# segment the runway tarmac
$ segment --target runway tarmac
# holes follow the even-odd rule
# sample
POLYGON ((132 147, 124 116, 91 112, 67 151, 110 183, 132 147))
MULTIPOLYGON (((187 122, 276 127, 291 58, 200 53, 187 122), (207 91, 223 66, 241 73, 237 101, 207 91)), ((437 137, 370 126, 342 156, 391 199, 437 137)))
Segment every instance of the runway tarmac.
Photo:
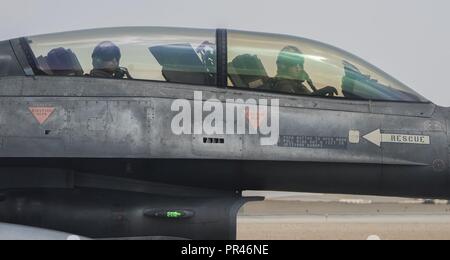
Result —
POLYGON ((245 240, 278 240, 282 239, 305 240, 341 240, 345 239, 356 240, 383 240, 450 239, 450 206, 447 201, 435 201, 420 199, 394 198, 362 196, 311 194, 261 192, 247 192, 246 196, 265 195, 268 200, 261 202, 248 203, 240 212, 238 220, 238 239, 245 240))

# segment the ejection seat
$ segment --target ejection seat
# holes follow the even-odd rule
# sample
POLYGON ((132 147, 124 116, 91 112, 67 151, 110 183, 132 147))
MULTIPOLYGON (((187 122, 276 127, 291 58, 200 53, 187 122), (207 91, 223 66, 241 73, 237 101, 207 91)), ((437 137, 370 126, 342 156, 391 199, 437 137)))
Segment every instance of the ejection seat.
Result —
POLYGON ((243 54, 245 55, 240 55, 233 59, 233 61, 229 63, 228 68, 228 73, 231 81, 235 87, 247 88, 256 89, 261 89, 268 88, 268 83, 270 79, 268 75, 262 62, 257 55, 243 54))
POLYGON ((197 54, 193 47, 188 43, 184 44, 177 44, 161 45, 149 47, 149 50, 161 66, 162 68, 162 74, 167 82, 178 83, 182 83, 204 85, 215 85, 215 71, 210 71, 205 63, 204 64, 197 54))

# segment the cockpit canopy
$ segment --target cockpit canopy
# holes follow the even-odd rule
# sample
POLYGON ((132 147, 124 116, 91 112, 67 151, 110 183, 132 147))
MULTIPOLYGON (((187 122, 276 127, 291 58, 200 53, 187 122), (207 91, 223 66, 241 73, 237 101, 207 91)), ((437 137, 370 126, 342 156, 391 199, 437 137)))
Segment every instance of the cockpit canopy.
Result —
MULTIPOLYGON (((29 37, 28 41, 36 59, 37 67, 46 75, 65 75, 69 76, 78 75, 94 76, 102 74, 91 74, 93 70, 98 69, 94 60, 94 50, 101 44, 109 43, 118 47, 121 55, 118 61, 118 69, 126 69, 133 79, 163 81, 207 85, 216 85, 215 76, 215 30, 201 30, 166 28, 141 28, 114 28, 71 32, 33 37, 29 37), (212 55, 214 59, 208 59, 207 55, 212 55)), ((112 78, 120 78, 115 73, 112 78)))
POLYGON ((218 30, 184 29, 152 27, 133 27, 131 28, 118 28, 100 29, 61 33, 23 38, 32 54, 35 74, 53 76, 71 76, 160 81, 233 88, 267 92, 275 92, 292 95, 301 95, 332 96, 349 99, 412 102, 429 102, 420 95, 374 66, 353 55, 331 46, 307 39, 289 36, 228 30, 225 38, 218 41, 218 30), (109 55, 97 57, 93 52, 101 44, 105 44, 117 49, 121 52, 116 57, 109 55), (227 78, 227 84, 221 82, 218 78, 227 78), (220 63, 226 68, 218 69, 220 63))
POLYGON ((276 91, 278 86, 279 90, 293 94, 313 94, 315 90, 319 90, 328 87, 334 87, 337 91, 337 97, 353 99, 416 102, 428 102, 424 98, 400 82, 374 66, 353 55, 334 47, 314 41, 302 38, 259 33, 253 33, 237 31, 228 31, 228 47, 229 75, 231 80, 229 86, 257 89, 261 88, 276 91), (283 82, 284 84, 273 84, 275 78, 276 83, 283 82), (295 87, 283 87, 290 84, 295 87))

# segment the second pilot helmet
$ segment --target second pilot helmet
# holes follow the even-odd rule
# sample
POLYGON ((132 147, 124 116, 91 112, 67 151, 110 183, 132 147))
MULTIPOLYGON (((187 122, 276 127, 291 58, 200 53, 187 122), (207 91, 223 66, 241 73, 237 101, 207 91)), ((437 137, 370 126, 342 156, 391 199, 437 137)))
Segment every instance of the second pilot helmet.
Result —
POLYGON ((112 42, 110 41, 104 41, 97 45, 94 50, 92 54, 92 60, 93 58, 94 67, 96 64, 100 65, 101 63, 115 60, 119 62, 121 58, 121 52, 119 47, 112 42))

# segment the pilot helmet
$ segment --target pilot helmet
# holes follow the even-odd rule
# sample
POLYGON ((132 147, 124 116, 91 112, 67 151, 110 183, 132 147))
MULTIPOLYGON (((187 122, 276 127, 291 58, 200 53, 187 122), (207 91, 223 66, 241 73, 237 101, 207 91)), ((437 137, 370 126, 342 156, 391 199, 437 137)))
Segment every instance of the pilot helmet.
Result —
POLYGON ((72 69, 73 68, 72 63, 73 63, 72 56, 71 57, 72 52, 63 48, 55 48, 57 49, 52 49, 48 54, 47 59, 47 63, 50 68, 54 73, 58 73, 64 71, 68 71, 72 69))
POLYGON ((94 50, 92 54, 93 64, 95 68, 101 68, 104 66, 105 62, 111 62, 115 61, 117 63, 117 67, 121 57, 121 52, 119 47, 112 42, 108 41, 104 41, 97 45, 94 50))
POLYGON ((285 46, 280 52, 277 59, 277 63, 278 69, 280 74, 284 74, 287 70, 289 68, 295 66, 299 66, 303 69, 305 61, 303 54, 297 47, 293 46, 285 46))

